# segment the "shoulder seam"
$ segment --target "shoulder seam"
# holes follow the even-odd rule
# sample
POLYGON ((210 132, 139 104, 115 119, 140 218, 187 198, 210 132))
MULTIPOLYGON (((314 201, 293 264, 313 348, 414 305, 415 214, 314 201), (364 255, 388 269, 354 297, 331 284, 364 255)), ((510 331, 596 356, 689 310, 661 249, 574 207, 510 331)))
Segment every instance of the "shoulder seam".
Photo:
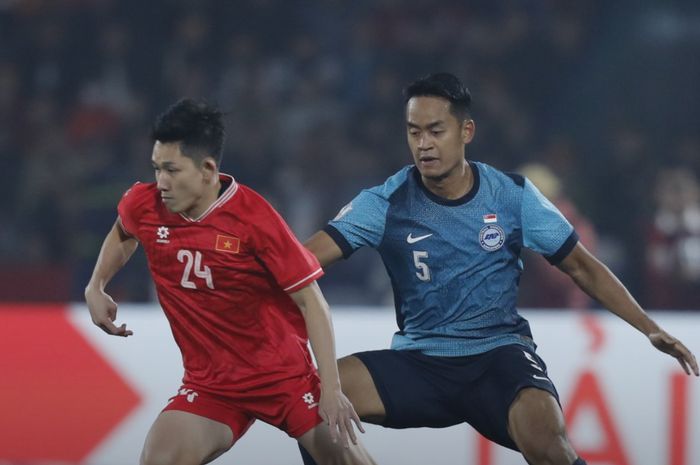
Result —
POLYGON ((525 177, 519 174, 511 172, 504 172, 504 174, 508 177, 517 185, 522 188, 524 187, 525 183, 525 177))

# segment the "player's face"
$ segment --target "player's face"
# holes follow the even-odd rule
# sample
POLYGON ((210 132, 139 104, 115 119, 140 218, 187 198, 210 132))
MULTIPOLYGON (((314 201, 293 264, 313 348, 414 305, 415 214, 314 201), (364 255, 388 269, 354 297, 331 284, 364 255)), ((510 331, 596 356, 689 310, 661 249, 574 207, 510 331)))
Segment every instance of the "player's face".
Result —
POLYGON ((157 141, 154 145, 151 162, 155 171, 157 187, 161 194, 161 198, 166 207, 172 212, 177 213, 183 212, 188 214, 199 209, 200 205, 208 196, 207 170, 197 165, 193 159, 183 155, 178 142, 164 143, 157 141))
POLYGON ((407 103, 406 111, 407 125, 407 139, 416 167, 424 178, 436 180, 444 179, 460 168, 464 164, 465 145, 471 141, 474 133, 474 122, 470 120, 460 121, 450 111, 450 102, 444 98, 431 96, 417 96, 410 99, 407 103))

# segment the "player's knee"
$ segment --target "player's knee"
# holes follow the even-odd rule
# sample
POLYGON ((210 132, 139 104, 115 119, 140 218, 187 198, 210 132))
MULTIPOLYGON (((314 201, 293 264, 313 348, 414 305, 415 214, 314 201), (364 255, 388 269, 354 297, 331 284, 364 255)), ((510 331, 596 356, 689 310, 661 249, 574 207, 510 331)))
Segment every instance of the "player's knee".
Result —
POLYGON ((316 463, 324 465, 346 465, 373 464, 374 462, 370 458, 366 451, 360 446, 356 445, 352 445, 348 448, 338 445, 333 445, 333 446, 320 450, 317 457, 316 463))
POLYGON ((140 458, 140 465, 168 465, 174 462, 174 455, 165 451, 159 450, 154 450, 153 448, 145 447, 142 451, 140 458))
POLYGON ((370 457, 362 444, 349 444, 349 447, 345 447, 339 442, 333 442, 330 435, 330 431, 327 425, 321 424, 306 433, 302 437, 298 439, 304 465, 367 465, 376 463, 370 457))
POLYGON ((183 450, 177 447, 154 447, 147 444, 143 450, 140 459, 140 465, 175 465, 186 464, 199 465, 195 459, 189 460, 183 450))
POLYGON ((529 463, 536 465, 570 465, 576 460, 576 455, 567 437, 563 418, 560 409, 553 396, 547 392, 537 389, 524 389, 518 395, 509 412, 509 432, 514 441, 529 463))
POLYGON ((521 435, 517 445, 530 464, 535 465, 570 465, 575 458, 575 455, 564 432, 560 432, 547 435, 521 435))

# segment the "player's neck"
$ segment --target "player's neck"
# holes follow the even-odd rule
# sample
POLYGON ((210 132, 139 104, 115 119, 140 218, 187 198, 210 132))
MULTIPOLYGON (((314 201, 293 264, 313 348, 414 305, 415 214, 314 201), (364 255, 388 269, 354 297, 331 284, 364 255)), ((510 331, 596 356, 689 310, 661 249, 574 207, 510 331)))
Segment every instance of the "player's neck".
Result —
POLYGON ((453 200, 461 198, 467 194, 472 189, 474 182, 474 178, 471 167, 465 159, 462 164, 457 166, 449 172, 445 176, 438 179, 432 179, 421 176, 424 185, 429 191, 438 196, 449 200, 453 200))
POLYGON ((197 219, 210 208, 213 203, 217 200, 221 193, 222 189, 222 184, 218 176, 217 176, 213 184, 206 187, 202 195, 191 209, 184 212, 185 215, 191 219, 197 219))

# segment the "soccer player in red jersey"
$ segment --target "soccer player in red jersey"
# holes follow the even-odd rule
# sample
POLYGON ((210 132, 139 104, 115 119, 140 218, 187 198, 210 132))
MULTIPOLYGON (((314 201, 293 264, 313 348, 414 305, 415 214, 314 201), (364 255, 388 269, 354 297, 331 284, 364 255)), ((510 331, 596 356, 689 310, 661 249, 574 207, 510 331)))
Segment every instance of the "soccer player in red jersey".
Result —
POLYGON ((108 334, 126 337, 133 334, 125 325, 115 326, 117 306, 104 287, 132 255, 139 243, 144 247, 159 299, 183 358, 184 382, 150 428, 141 456, 141 465, 197 465, 209 462, 229 449, 257 419, 270 423, 298 440, 319 463, 374 464, 355 436, 353 422, 363 431, 353 406, 340 389, 330 312, 316 281, 323 273, 317 259, 299 243, 281 217, 259 194, 219 171, 224 138, 222 113, 205 104, 183 99, 157 118, 152 134, 154 141, 152 160, 156 183, 137 183, 125 193, 118 206, 118 219, 106 237, 85 295, 93 322, 108 334), (306 343, 309 338, 319 366, 316 372, 306 343))

